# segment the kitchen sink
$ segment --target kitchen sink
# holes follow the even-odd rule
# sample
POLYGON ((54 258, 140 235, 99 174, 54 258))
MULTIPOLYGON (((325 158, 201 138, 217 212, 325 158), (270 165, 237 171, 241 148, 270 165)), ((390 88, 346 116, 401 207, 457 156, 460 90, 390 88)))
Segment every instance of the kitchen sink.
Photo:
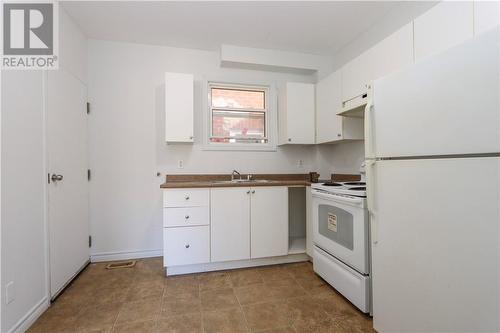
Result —
POLYGON ((218 181, 214 181, 214 183, 223 184, 230 184, 247 183, 263 183, 272 182, 269 180, 260 179, 256 180, 240 179, 236 179, 232 180, 228 180, 218 181))

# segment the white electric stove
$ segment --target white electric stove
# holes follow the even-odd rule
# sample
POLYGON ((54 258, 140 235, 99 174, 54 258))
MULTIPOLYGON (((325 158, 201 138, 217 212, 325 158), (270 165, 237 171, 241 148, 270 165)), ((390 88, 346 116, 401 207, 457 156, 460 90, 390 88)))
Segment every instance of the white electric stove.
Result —
POLYGON ((313 265, 315 272, 342 294, 363 312, 369 313, 371 309, 369 226, 366 199, 366 186, 364 182, 328 182, 312 184, 313 208, 313 265))

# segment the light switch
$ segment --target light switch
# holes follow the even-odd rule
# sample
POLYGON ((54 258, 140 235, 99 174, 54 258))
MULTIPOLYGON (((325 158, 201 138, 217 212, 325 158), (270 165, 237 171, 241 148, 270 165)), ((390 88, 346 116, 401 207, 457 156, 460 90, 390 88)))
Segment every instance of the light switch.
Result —
POLYGON ((15 294, 14 281, 11 281, 7 283, 5 287, 5 300, 6 304, 9 304, 13 302, 15 298, 15 294))

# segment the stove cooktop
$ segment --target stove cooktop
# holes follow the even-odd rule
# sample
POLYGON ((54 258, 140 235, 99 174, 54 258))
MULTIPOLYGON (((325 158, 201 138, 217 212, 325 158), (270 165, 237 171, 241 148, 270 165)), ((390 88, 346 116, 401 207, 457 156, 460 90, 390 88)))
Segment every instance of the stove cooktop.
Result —
POLYGON ((349 195, 359 197, 366 197, 366 183, 361 181, 355 182, 340 182, 326 181, 328 182, 313 184, 311 185, 313 189, 318 189, 324 191, 328 193, 336 194, 349 195))

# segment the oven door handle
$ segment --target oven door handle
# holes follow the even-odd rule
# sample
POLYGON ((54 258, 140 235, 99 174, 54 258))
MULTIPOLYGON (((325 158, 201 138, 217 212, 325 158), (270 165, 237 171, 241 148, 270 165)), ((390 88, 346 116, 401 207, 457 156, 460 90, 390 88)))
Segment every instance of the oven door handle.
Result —
POLYGON ((342 203, 343 202, 354 203, 358 204, 362 203, 363 199, 361 198, 354 198, 342 196, 338 196, 333 194, 328 194, 313 190, 312 194, 314 198, 315 197, 316 197, 324 199, 337 201, 342 203))

